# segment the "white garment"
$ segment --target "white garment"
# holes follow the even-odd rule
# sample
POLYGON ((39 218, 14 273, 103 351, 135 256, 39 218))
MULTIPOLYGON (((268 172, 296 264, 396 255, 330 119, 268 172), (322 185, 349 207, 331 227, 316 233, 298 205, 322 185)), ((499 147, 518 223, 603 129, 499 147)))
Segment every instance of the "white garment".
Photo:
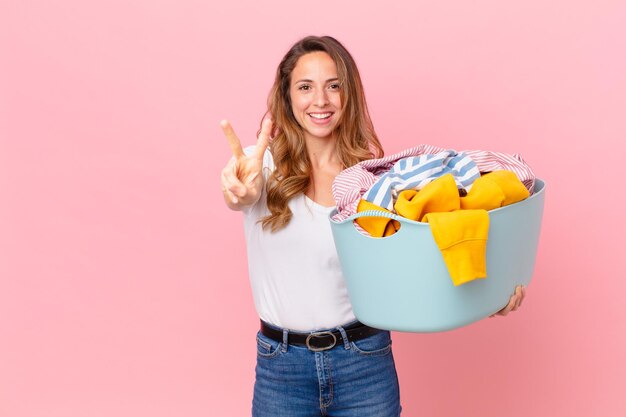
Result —
MULTIPOLYGON (((275 233, 268 230, 264 231, 258 220, 270 213, 266 205, 266 195, 264 191, 259 200, 254 206, 244 209, 244 223, 250 280, 257 313, 262 320, 280 327, 298 331, 309 331, 336 327, 355 320, 344 279, 341 271, 328 217, 333 208, 319 205, 304 195, 293 198, 289 203, 293 216, 287 227, 275 233)), ((266 151, 264 159, 264 175, 266 179, 274 168, 271 152, 266 151)), ((254 151, 254 147, 249 147, 244 150, 248 155, 254 151)))

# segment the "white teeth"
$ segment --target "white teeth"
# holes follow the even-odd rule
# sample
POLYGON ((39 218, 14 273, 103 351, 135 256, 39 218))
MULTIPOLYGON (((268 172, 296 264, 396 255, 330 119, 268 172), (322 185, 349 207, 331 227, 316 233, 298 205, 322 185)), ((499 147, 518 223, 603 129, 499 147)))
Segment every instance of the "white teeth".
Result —
POLYGON ((316 114, 310 113, 309 115, 314 118, 319 119, 324 119, 330 117, 332 113, 316 114))

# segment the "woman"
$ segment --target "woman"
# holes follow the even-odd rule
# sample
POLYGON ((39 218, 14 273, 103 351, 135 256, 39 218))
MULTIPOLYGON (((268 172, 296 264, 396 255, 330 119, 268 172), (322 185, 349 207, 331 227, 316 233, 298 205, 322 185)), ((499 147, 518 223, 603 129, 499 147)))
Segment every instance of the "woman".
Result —
MULTIPOLYGON (((261 319, 261 329, 257 335, 257 363, 252 412, 253 416, 400 416, 399 388, 391 347, 390 333, 366 326, 358 322, 353 314, 335 250, 328 217, 335 204, 331 189, 333 180, 342 170, 363 160, 382 156, 383 152, 370 119, 358 70, 349 52, 335 38, 309 36, 295 43, 279 64, 256 146, 244 150, 228 121, 220 123, 234 155, 222 172, 222 185, 225 201, 229 208, 243 211, 251 282, 256 309, 261 319)), ((518 308, 523 298, 522 287, 518 289, 501 315, 518 308)))

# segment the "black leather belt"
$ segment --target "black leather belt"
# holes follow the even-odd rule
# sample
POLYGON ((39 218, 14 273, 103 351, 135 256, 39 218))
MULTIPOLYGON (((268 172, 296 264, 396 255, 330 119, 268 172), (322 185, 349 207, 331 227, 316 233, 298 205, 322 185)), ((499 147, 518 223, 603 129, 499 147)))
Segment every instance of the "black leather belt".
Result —
MULTIPOLYGON (((288 336, 288 345, 304 346, 313 351, 321 351, 331 349, 337 345, 343 343, 343 337, 339 330, 325 331, 305 333, 289 331, 288 336)), ((359 322, 344 328, 349 342, 356 341, 381 332, 382 330, 370 327, 359 322)), ((269 338, 279 342, 283 342, 283 330, 268 326, 268 324, 261 320, 261 325, 260 330, 262 334, 269 338)))

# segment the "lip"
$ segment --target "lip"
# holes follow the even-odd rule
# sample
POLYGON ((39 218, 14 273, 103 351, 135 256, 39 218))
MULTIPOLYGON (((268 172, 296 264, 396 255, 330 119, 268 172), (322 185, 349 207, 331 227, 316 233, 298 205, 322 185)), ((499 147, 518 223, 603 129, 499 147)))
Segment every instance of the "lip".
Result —
POLYGON ((328 112, 313 112, 307 113, 308 118, 315 124, 318 125, 325 125, 329 124, 332 119, 334 112, 328 112), (319 119, 311 115, 326 115, 324 114, 329 114, 329 116, 323 119, 319 119))

